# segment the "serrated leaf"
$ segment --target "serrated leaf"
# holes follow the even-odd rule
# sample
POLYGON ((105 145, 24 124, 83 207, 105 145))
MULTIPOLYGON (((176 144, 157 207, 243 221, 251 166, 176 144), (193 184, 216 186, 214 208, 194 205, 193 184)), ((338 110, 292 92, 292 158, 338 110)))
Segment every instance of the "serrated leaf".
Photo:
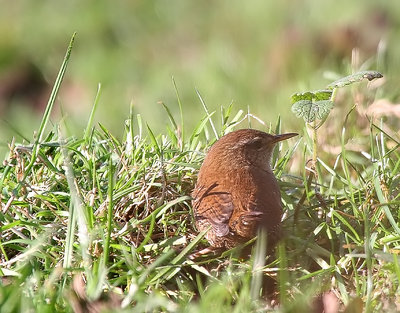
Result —
POLYGON ((311 101, 313 99, 313 95, 312 92, 307 91, 307 92, 300 93, 296 93, 291 96, 291 100, 292 104, 293 104, 300 101, 304 100, 311 101))
POLYGON ((332 90, 328 90, 324 89, 326 90, 321 90, 309 91, 301 93, 296 93, 291 96, 291 98, 292 104, 302 100, 306 100, 310 101, 315 100, 328 100, 330 99, 332 94, 332 90))
POLYGON ((349 85, 353 83, 362 81, 364 79, 368 79, 366 80, 372 81, 373 79, 382 78, 383 76, 382 74, 376 71, 362 71, 357 73, 356 73, 342 78, 328 85, 327 88, 331 89, 340 88, 349 85))
POLYGON ((333 107, 333 101, 329 100, 320 100, 322 101, 318 101, 314 102, 314 107, 317 108, 317 118, 321 120, 325 118, 330 112, 330 111, 333 107))
POLYGON ((311 100, 299 100, 292 105, 292 111, 296 116, 297 117, 303 117, 305 113, 305 110, 313 105, 311 100))
POLYGON ((310 123, 318 119, 322 120, 328 115, 333 106, 333 102, 330 100, 325 100, 317 101, 313 102, 308 100, 300 100, 292 105, 292 110, 296 115, 297 117, 301 117, 306 121, 304 122, 310 123))
POLYGON ((319 101, 326 100, 330 100, 332 95, 333 90, 328 90, 324 89, 326 90, 317 90, 312 92, 314 95, 313 99, 319 101))

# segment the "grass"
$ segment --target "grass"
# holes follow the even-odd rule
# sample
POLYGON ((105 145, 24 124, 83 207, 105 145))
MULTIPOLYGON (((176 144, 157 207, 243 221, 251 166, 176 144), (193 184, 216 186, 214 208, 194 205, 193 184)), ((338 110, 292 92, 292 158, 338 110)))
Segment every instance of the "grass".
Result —
MULTIPOLYGON (((400 159, 398 134, 384 121, 369 121, 350 106, 360 94, 368 100, 374 97, 374 91, 360 88, 342 93, 341 104, 350 108, 341 116, 329 119, 319 131, 319 154, 316 168, 318 180, 311 179, 307 168, 313 145, 305 127, 301 140, 278 146, 272 162, 281 187, 285 209, 284 228, 285 238, 277 248, 275 257, 260 260, 257 248, 251 260, 242 260, 233 252, 195 262, 188 259, 188 253, 208 245, 194 228, 190 194, 196 179, 196 174, 208 147, 221 136, 234 128, 254 126, 259 120, 233 110, 232 106, 222 108, 220 113, 209 111, 205 100, 197 93, 205 112, 191 132, 184 122, 184 113, 178 90, 175 86, 181 115, 178 121, 165 104, 165 115, 171 121, 163 134, 157 134, 132 109, 124 125, 124 137, 119 141, 104 125, 93 126, 93 117, 98 101, 96 96, 93 112, 81 137, 66 137, 67 119, 48 127, 49 115, 63 75, 61 70, 37 135, 31 144, 10 143, 10 152, 0 167, 1 210, 0 215, 0 312, 85 312, 100 308, 114 312, 286 312, 308 312, 317 294, 333 291, 347 312, 395 312, 399 310, 399 289, 400 269, 398 257, 400 240, 399 219, 399 181, 400 159), (277 285, 272 304, 260 294, 260 272, 277 285), (321 132, 334 130, 337 137, 332 141, 321 137, 321 132), (363 128, 354 122, 363 120, 363 128), (336 150, 330 146, 336 140, 336 150)), ((274 128, 256 124, 265 130, 280 132, 285 123, 279 120, 274 128)), ((68 53, 62 67, 68 62, 68 53)))

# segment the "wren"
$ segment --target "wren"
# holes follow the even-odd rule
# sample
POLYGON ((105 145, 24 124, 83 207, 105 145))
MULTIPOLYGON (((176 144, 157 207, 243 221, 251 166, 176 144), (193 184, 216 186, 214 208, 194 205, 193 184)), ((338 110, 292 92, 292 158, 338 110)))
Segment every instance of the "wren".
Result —
POLYGON ((240 129, 221 137, 209 150, 200 169, 196 185, 192 194, 192 202, 196 226, 199 231, 209 229, 205 236, 211 247, 203 250, 204 253, 216 250, 223 250, 230 249, 246 242, 255 237, 259 228, 263 229, 267 235, 268 248, 269 252, 276 244, 280 236, 282 213, 281 195, 279 186, 272 170, 270 163, 274 147, 279 142, 298 135, 294 133, 275 135, 252 129, 240 129))

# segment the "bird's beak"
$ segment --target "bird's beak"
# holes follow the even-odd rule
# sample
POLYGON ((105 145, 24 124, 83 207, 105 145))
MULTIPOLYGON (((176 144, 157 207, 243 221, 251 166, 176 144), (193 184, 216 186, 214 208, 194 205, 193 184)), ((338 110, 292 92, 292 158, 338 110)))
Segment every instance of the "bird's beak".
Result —
POLYGON ((288 139, 298 135, 297 133, 286 133, 284 134, 275 135, 274 137, 274 143, 288 139))

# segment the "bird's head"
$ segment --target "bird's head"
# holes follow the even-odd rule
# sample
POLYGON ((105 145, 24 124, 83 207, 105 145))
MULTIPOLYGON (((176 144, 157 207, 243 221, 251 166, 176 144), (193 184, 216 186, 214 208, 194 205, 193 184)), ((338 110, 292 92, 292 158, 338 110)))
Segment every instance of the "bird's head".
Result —
POLYGON ((211 154, 222 155, 224 156, 226 161, 236 163, 240 166, 252 165, 265 170, 270 170, 270 162, 273 150, 276 144, 281 141, 291 138, 297 135, 296 133, 288 133, 276 135, 269 134, 258 130, 250 129, 242 129, 230 133, 220 138, 212 147, 210 151, 211 154))

